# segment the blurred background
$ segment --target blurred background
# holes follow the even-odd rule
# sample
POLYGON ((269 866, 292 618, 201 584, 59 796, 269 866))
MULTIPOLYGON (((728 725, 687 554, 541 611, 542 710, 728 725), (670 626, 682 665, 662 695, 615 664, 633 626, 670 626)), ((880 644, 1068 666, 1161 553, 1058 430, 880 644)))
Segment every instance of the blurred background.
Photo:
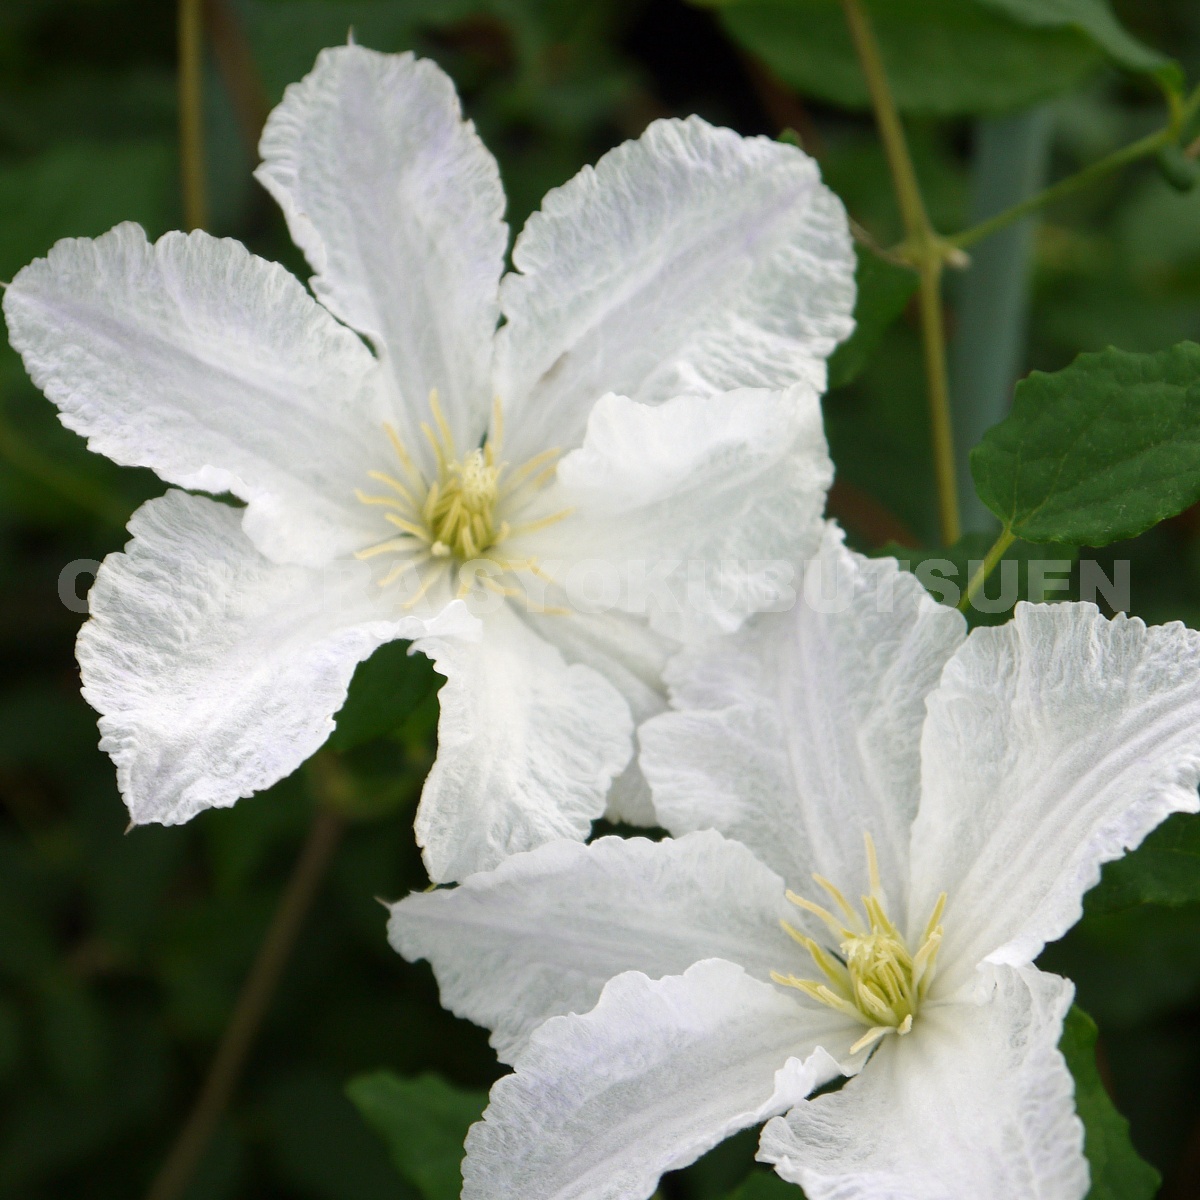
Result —
MULTIPOLYGON (((180 828, 131 831, 78 681, 72 646, 91 575, 62 569, 121 548, 128 514, 162 485, 89 454, 27 380, 18 357, 0 341, 0 1197, 125 1199, 144 1195, 193 1100, 313 819, 310 774, 180 828)), ((765 0, 708 8, 661 0, 208 0, 204 89, 209 226, 308 277, 277 212, 250 176, 261 119, 322 48, 354 37, 377 50, 415 49, 448 69, 502 170, 516 229, 547 190, 658 116, 697 113, 748 134, 794 130, 870 240, 887 247, 902 235, 888 175, 835 3, 765 0)), ((344 1092, 348 1079, 383 1067, 406 1079, 431 1071, 477 1103, 498 1069, 483 1032, 442 1012, 428 967, 407 965, 388 949, 378 902, 427 885, 412 838, 411 813, 432 754, 437 708, 432 675, 393 656, 375 670, 401 671, 403 723, 362 736, 340 764, 357 794, 233 1101, 187 1194, 190 1200, 374 1200, 437 1195, 420 1172, 401 1173, 344 1092)), ((0 0, 0 280, 66 235, 97 235, 122 219, 139 220, 153 237, 181 224, 175 8, 164 0, 0 0)), ((1111 178, 980 252, 948 285, 952 377, 964 449, 1001 414, 1016 375, 1110 345, 1145 351, 1200 337, 1200 191, 1180 194, 1149 161, 1111 178)), ((1115 73, 1089 43, 1066 33, 1034 36, 999 22, 943 43, 883 18, 879 33, 903 74, 896 84, 933 221, 948 233, 1162 125, 1162 99, 1148 81, 1115 73)), ((1042 960, 1072 975, 1101 1033, 1100 1071, 1170 1198, 1200 1196, 1200 905, 1105 904, 1042 960)), ((919 342, 901 278, 869 363, 840 360, 825 412, 839 478, 830 506, 860 549, 936 547, 937 523, 919 342)), ((1132 610, 1152 621, 1179 619, 1200 628, 1200 515, 1193 511, 1103 556, 1131 561, 1132 610)), ((1192 0, 1131 0, 1114 5, 1129 30, 1200 76, 1200 7, 1192 0)), ((741 1136, 663 1184, 663 1195, 696 1200, 725 1195, 751 1172, 755 1137, 741 1136)), ((968 526, 989 544, 987 520, 968 508, 968 526)))

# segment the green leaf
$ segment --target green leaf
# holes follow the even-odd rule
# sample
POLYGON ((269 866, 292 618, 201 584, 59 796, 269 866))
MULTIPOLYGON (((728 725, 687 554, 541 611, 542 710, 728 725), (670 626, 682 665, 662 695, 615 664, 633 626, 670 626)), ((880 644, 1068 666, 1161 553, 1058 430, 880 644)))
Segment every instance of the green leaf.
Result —
POLYGON ((829 388, 841 387, 852 381, 866 365, 875 351, 884 332, 900 316, 917 287, 919 277, 911 269, 891 263, 861 246, 856 246, 857 265, 856 272, 857 297, 854 315, 856 324, 854 332, 846 342, 839 346, 829 360, 829 388))
POLYGON ((990 430, 971 454, 971 467, 979 497, 1013 534, 1028 541, 1097 546, 1138 535, 1200 500, 1200 345, 1184 343, 1155 354, 1133 354, 1113 349, 1080 356, 1070 367, 1053 374, 1035 372, 1017 386, 1012 414, 990 430))
POLYGON ((435 1074, 425 1074, 413 1079, 402 1079, 385 1070, 353 1078, 345 1090, 366 1121, 388 1143, 394 1163, 401 1175, 418 1188, 425 1200, 454 1200, 460 1195, 463 1143, 470 1125, 479 1120, 487 1101, 487 1092, 458 1089, 435 1074))
POLYGON ((1087 894, 1086 910, 1089 915, 1097 915, 1149 903, 1175 907, 1200 902, 1200 816, 1180 813, 1174 815, 1152 832, 1136 850, 1105 866, 1100 883, 1087 894))
POLYGON ((1157 1192, 1160 1181, 1158 1172, 1138 1156, 1129 1138, 1129 1124, 1115 1109, 1103 1085, 1096 1063, 1097 1028, 1091 1017, 1074 1005, 1066 1017, 1059 1047, 1075 1080, 1075 1099, 1077 1111, 1085 1127, 1085 1152, 1091 1172, 1091 1185, 1087 1200, 1150 1200, 1157 1192))
POLYGON ((328 742, 332 749, 341 752, 396 731, 435 686, 436 677, 431 662, 424 654, 408 654, 409 642, 392 642, 379 647, 370 658, 359 665, 353 678, 346 701, 336 717, 336 727, 328 742))
MULTIPOLYGON (((969 0, 866 0, 895 99, 900 109, 943 116, 1005 111, 1022 107, 1071 88, 1103 63, 1104 55, 1093 39, 1072 26, 1034 28, 969 0)), ((718 9, 721 22, 730 36, 765 62, 781 79, 804 93, 849 108, 869 108, 869 96, 839 0, 699 0, 718 9)))
POLYGON ((1156 75, 1172 88, 1178 89, 1183 84, 1183 71, 1178 63, 1134 38, 1120 25, 1105 0, 973 0, 977 4, 1032 28, 1072 28, 1084 34, 1118 66, 1132 72, 1156 75))

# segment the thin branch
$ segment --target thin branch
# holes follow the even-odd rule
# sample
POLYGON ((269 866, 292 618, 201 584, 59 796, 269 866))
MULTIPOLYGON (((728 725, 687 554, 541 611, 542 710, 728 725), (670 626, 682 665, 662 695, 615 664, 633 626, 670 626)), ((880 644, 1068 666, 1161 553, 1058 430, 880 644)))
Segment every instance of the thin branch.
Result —
POLYGON ((267 1013, 302 926, 344 829, 342 819, 324 806, 318 807, 308 836, 240 994, 198 1098, 147 1195, 147 1200, 178 1200, 183 1196, 233 1095, 249 1053, 267 1013))
POLYGON ((1033 196, 960 233, 951 236, 947 239, 958 249, 966 249, 1026 216, 1079 191, 1134 162, 1152 155, 1172 142, 1170 132, 1164 129, 1143 138, 1113 153, 1033 196))
POLYGON ((185 225, 189 230, 206 228, 208 224, 203 116, 203 69, 204 55, 203 0, 178 0, 178 76, 179 128, 182 186, 185 225))
POLYGON ((255 154, 261 132, 270 110, 269 100, 241 19, 228 0, 204 0, 203 13, 216 63, 233 104, 243 138, 251 154, 255 154))
POLYGON ((941 292, 942 271, 952 248, 935 232, 926 209, 901 122, 874 33, 861 0, 841 0, 870 95, 907 236, 904 252, 920 274, 919 297, 923 350, 930 412, 931 434, 941 538, 946 545, 958 541, 961 531, 946 362, 946 338, 941 292))
MULTIPOLYGON (((999 230, 1042 208, 1073 194, 1138 161, 1149 157, 1178 142, 1200 109, 1200 85, 1184 100, 1178 99, 1172 104, 1170 120, 1165 127, 1119 149, 1032 197, 968 229, 946 239, 953 246, 962 250, 983 240, 999 230)), ((1182 151, 1186 157, 1200 156, 1200 137, 1182 151)))

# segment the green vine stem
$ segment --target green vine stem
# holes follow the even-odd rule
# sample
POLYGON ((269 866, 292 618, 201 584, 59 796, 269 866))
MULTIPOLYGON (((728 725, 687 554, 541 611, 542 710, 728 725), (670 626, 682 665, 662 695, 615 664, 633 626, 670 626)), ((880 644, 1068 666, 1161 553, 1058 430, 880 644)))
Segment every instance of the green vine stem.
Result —
POLYGON ((269 99, 253 55, 241 17, 229 0, 204 0, 203 16, 207 35, 217 66, 233 105, 244 141, 251 154, 256 154, 259 139, 270 109, 269 99))
MULTIPOLYGON (((1035 211, 1073 194, 1138 161, 1150 157, 1172 145, 1177 144, 1200 109, 1200 86, 1184 101, 1177 100, 1172 105, 1171 119, 1165 127, 1121 148, 1033 196, 970 228, 946 239, 955 249, 964 250, 1035 211)), ((1193 144, 1200 154, 1200 138, 1193 144)), ((1185 153, 1191 155, 1193 149, 1190 145, 1185 153)))
MULTIPOLYGON (((184 1196, 215 1130, 232 1097, 248 1055, 272 1001, 303 924, 339 842, 345 823, 322 802, 317 808, 310 830, 242 989, 197 1100, 146 1196, 148 1200, 179 1200, 184 1196)), ((322 777, 309 773, 316 791, 323 791, 322 777)))
POLYGON ((929 404, 933 455, 941 540, 948 545, 959 540, 961 530, 946 358, 946 339, 941 287, 943 268, 956 252, 934 230, 925 206, 901 122, 874 33, 861 0, 841 0, 871 99, 907 236, 902 255, 918 269, 922 340, 929 404))
POLYGON ((204 33, 203 0, 178 0, 178 90, 181 175, 185 226, 190 230, 206 228, 208 224, 208 210, 204 154, 203 99, 204 33))

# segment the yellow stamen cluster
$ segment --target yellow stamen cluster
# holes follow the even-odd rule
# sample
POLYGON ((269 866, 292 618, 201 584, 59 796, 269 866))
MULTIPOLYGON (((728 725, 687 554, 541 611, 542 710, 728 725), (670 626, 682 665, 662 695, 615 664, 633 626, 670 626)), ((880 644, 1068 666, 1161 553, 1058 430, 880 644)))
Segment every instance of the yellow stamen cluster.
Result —
POLYGON ((840 916, 790 891, 786 894, 791 902, 821 919, 837 941, 840 953, 836 955, 784 921, 784 930, 808 950, 825 981, 809 980, 774 972, 771 977, 781 985, 791 987, 869 1027, 851 1049, 852 1054, 890 1034, 907 1035, 933 978, 937 955, 944 932, 940 923, 947 896, 943 892, 935 905, 915 953, 910 953, 904 937, 887 915, 874 844, 868 832, 865 836, 871 893, 861 898, 865 921, 831 882, 816 874, 813 879, 831 896, 840 916))
POLYGON ((439 479, 430 487, 423 509, 426 526, 434 539, 431 548, 433 554, 440 556, 455 556, 466 561, 477 557, 507 534, 507 525, 496 528, 493 514, 498 494, 498 483, 501 467, 496 465, 490 444, 470 452, 461 462, 452 461, 439 468, 439 479))
MULTIPOLYGON (((558 449, 545 450, 506 475, 507 464, 499 459, 503 440, 503 418, 498 398, 493 407, 493 431, 482 447, 460 455, 434 389, 428 398, 433 421, 420 426, 433 451, 437 477, 428 482, 392 425, 383 426, 402 469, 400 477, 381 471, 368 471, 367 476, 387 489, 384 495, 371 495, 358 488, 355 495, 364 504, 386 508, 384 518, 395 531, 386 539, 357 552, 359 560, 393 553, 400 558, 378 583, 386 587, 410 570, 432 563, 421 586, 404 604, 412 608, 448 570, 471 560, 487 558, 505 574, 524 570, 546 579, 533 558, 509 559, 497 550, 508 538, 552 525, 570 515, 569 509, 523 525, 512 526, 500 517, 501 511, 516 511, 555 476, 558 449)), ((490 575, 480 575, 477 582, 502 595, 521 595, 520 589, 506 586, 490 575)), ((458 594, 466 594, 470 582, 464 582, 458 594)))

